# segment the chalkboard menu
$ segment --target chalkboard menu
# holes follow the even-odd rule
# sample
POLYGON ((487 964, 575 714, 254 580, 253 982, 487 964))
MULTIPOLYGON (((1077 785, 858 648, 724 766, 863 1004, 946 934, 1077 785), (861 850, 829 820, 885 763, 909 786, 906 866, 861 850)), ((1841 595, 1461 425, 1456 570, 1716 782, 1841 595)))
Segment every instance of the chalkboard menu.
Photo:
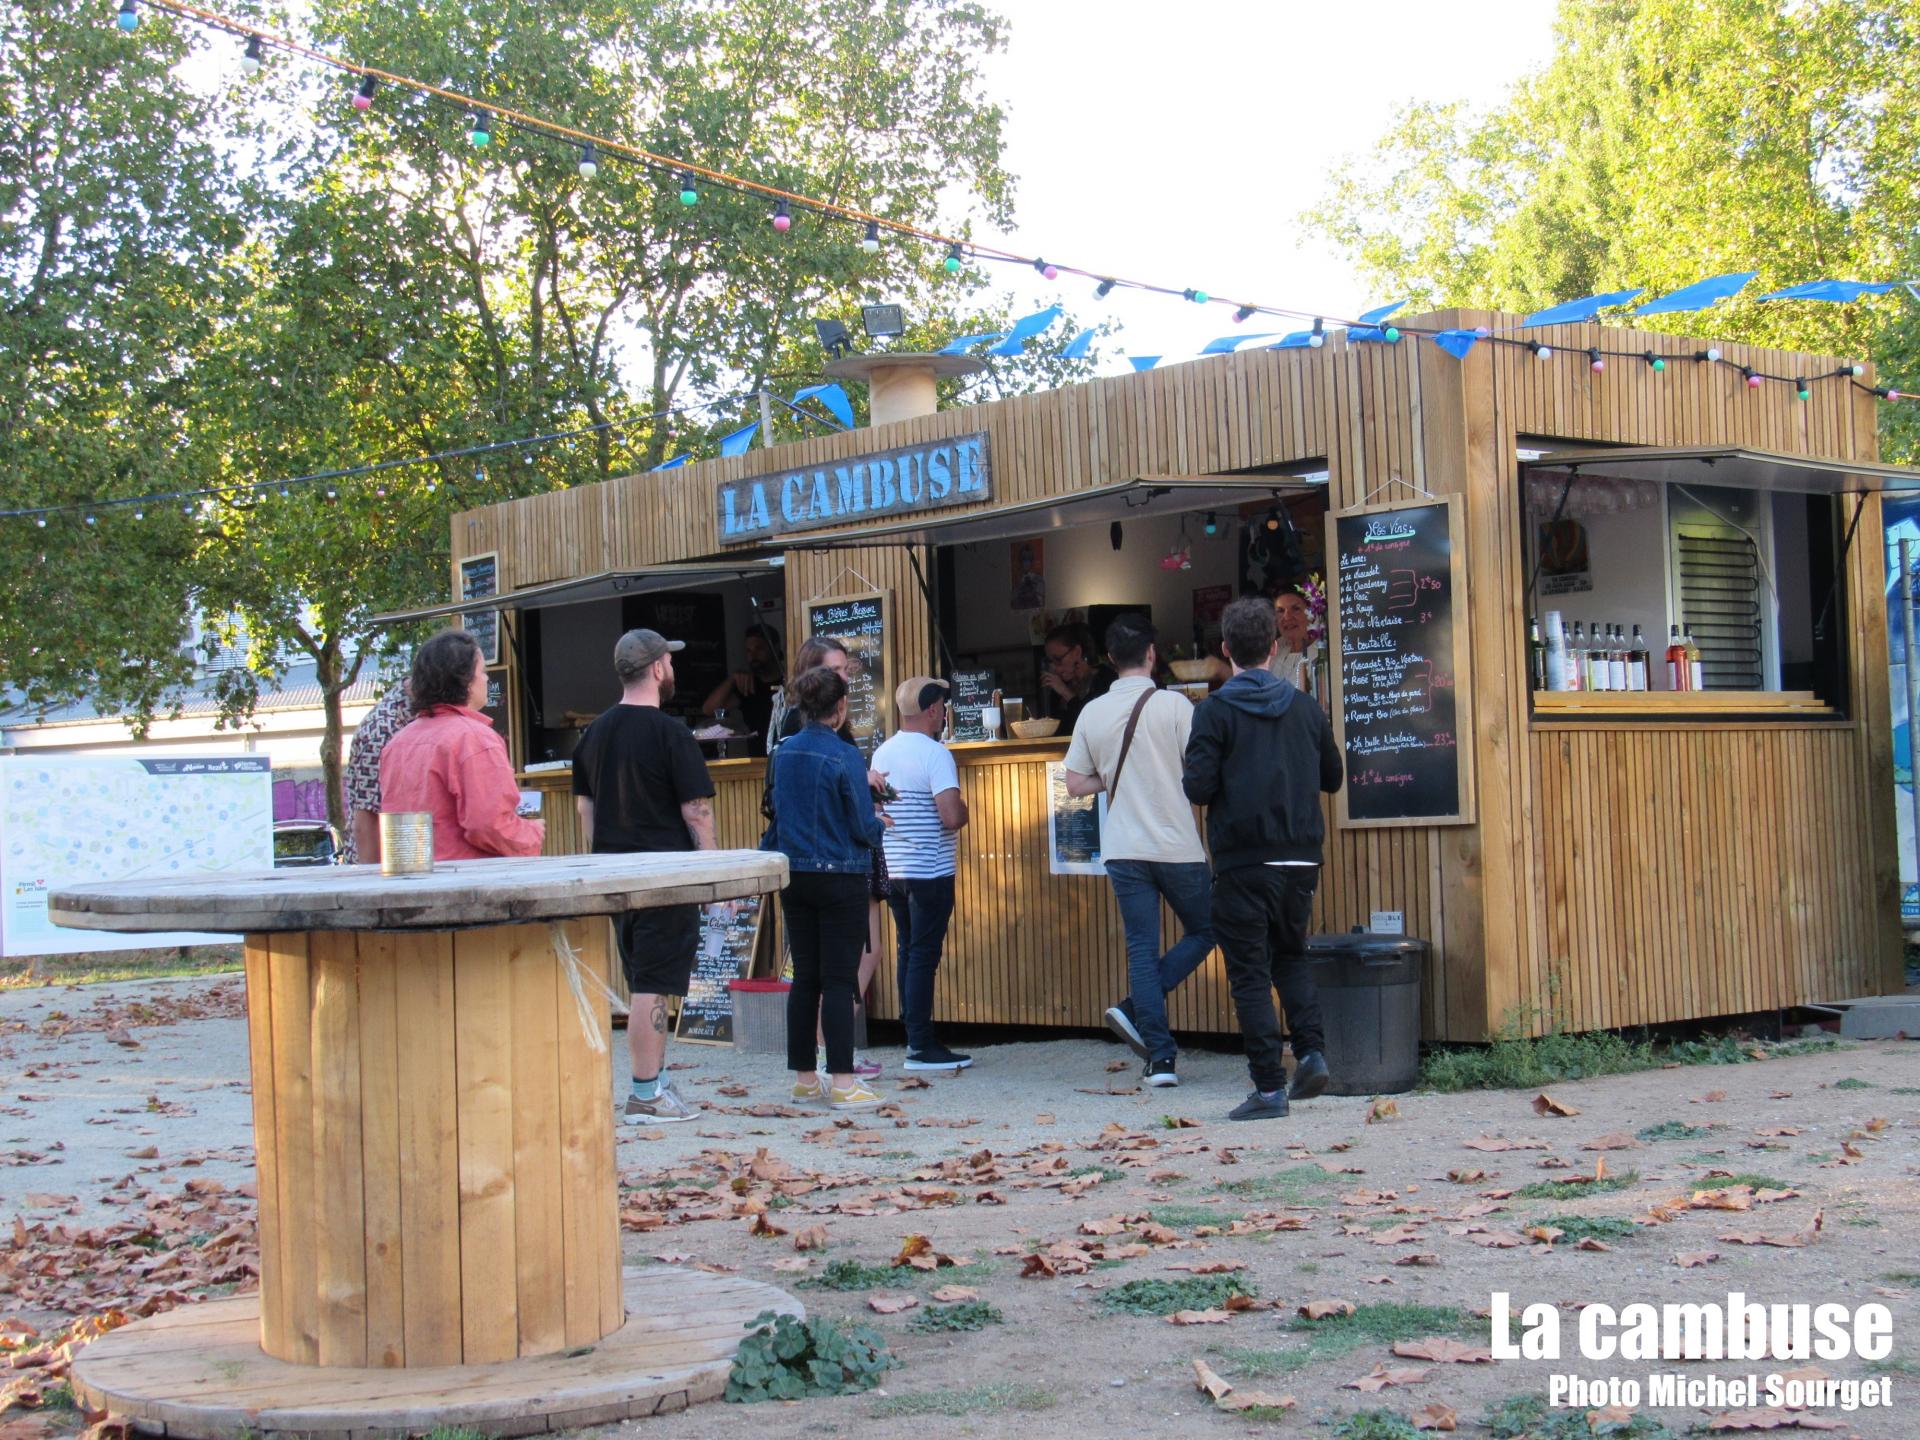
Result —
POLYGON ((697 1043, 731 1044, 733 1036, 732 996, 728 983, 749 975, 761 922, 763 896, 755 894, 733 901, 731 915, 704 906, 702 910, 701 939, 687 993, 680 1006, 675 1037, 697 1043))
POLYGON ((951 676, 953 720, 951 737, 955 741, 983 741, 998 737, 988 733, 982 718, 982 708, 991 705, 993 693, 999 684, 997 672, 991 669, 954 670, 951 676))
POLYGON ((481 712, 497 732, 511 744, 511 732, 509 714, 506 703, 506 669, 488 669, 486 701, 481 712))
MULTIPOLYGON (((499 591, 498 558, 495 551, 462 559, 459 563, 459 601, 464 602, 496 595, 499 591)), ((468 613, 462 617, 463 628, 478 642, 487 665, 497 664, 500 658, 498 630, 499 613, 496 609, 468 613)))
POLYGON ((1471 749, 1460 742, 1469 725, 1468 701, 1457 683, 1466 674, 1464 562, 1455 530, 1462 517, 1457 497, 1420 504, 1366 507, 1330 515, 1330 547, 1337 557, 1337 580, 1332 595, 1337 684, 1334 718, 1346 768, 1340 819, 1352 826, 1468 824, 1472 820, 1471 749))
POLYGON ((891 681, 886 672, 885 655, 888 627, 888 604, 886 595, 877 593, 811 601, 807 605, 808 634, 831 636, 841 641, 849 651, 848 694, 848 723, 856 744, 869 756, 882 738, 891 707, 891 681))

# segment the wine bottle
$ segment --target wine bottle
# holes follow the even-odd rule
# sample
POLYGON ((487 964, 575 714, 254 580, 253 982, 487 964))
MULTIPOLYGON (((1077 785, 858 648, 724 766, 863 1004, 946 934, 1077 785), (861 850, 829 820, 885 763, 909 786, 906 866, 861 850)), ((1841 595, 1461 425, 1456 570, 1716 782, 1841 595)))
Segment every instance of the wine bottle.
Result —
POLYGON ((1628 689, 1638 691, 1649 690, 1649 654, 1646 642, 1640 625, 1636 624, 1632 628, 1632 635, 1628 661, 1628 689))
POLYGON ((1626 646, 1620 625, 1610 625, 1608 647, 1610 678, 1610 689, 1625 692, 1629 687, 1628 680, 1626 646))
POLYGON ((1531 688, 1535 691, 1546 689, 1546 651, 1537 617, 1529 617, 1529 668, 1531 688))
POLYGON ((1667 690, 1682 691, 1688 689, 1688 674, 1684 649, 1680 636, 1680 627, 1674 623, 1670 628, 1670 643, 1665 653, 1667 672, 1667 690))
POLYGON ((1689 688, 1699 690, 1706 688, 1704 682, 1702 654, 1694 638, 1689 624, 1684 631, 1684 646, 1688 675, 1689 688))
POLYGON ((1596 692, 1611 690, 1611 674, 1606 645, 1606 636, 1600 622, 1595 622, 1590 626, 1588 659, 1590 688, 1596 692))

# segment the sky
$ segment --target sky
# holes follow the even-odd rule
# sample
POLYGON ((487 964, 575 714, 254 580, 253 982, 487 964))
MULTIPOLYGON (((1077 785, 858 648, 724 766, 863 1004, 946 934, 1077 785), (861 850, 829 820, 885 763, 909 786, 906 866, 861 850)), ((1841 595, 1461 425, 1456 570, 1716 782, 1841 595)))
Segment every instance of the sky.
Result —
MULTIPOLYGON (((1398 297, 1365 293, 1346 261, 1297 218, 1321 199, 1340 158, 1370 148, 1402 104, 1425 99, 1497 106, 1514 82, 1551 58, 1553 0, 1478 0, 1472 6, 1387 0, 1352 5, 1326 0, 1113 0, 987 0, 1009 22, 1010 44, 985 70, 984 87, 1009 110, 1004 164, 1018 179, 1015 232, 996 244, 1063 263, 1285 307, 1348 316, 1398 297)), ((1234 331, 1231 308, 1121 291, 1100 302, 1077 276, 1050 284, 1028 271, 1010 290, 1036 309, 1059 299, 1088 323, 1110 317, 1126 326, 1112 343, 1135 354, 1190 355, 1209 340, 1234 331)), ((1287 330, 1296 325, 1254 319, 1245 328, 1287 330)))

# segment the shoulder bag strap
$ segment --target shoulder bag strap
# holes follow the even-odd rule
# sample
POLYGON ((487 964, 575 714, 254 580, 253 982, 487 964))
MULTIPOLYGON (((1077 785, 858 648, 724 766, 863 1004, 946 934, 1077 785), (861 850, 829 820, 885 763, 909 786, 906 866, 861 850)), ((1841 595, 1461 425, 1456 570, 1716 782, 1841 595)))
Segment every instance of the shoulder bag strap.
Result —
POLYGON ((1136 703, 1131 713, 1124 732, 1123 741, 1112 779, 1108 783, 1107 788, 1109 805, 1113 804, 1117 789, 1135 734, 1144 707, 1157 691, 1150 687, 1136 703))

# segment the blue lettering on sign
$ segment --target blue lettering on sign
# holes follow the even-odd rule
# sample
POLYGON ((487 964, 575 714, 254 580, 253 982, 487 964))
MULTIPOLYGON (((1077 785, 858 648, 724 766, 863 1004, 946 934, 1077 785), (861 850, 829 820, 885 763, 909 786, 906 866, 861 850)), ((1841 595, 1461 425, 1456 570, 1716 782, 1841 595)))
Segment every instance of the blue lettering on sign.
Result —
POLYGON ((861 520, 903 515, 988 500, 993 496, 987 434, 978 433, 867 455, 825 467, 723 482, 717 488, 716 516, 721 541, 728 543, 861 520))

